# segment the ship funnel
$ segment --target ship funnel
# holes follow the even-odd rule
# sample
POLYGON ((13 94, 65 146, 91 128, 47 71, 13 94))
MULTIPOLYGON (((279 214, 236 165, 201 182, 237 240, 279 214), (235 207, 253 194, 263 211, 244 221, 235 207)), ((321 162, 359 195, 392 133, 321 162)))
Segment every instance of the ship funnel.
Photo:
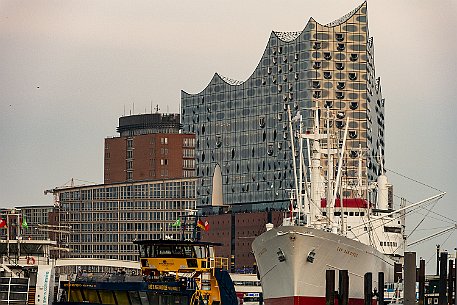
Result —
POLYGON ((266 231, 268 231, 272 229, 273 229, 274 225, 272 223, 268 223, 264 226, 266 226, 266 231))

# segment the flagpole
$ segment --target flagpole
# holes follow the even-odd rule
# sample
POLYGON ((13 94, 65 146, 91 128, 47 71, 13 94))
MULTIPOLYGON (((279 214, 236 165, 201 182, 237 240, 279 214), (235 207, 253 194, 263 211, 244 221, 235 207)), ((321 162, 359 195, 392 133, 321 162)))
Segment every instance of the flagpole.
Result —
POLYGON ((9 243, 10 239, 10 233, 9 229, 10 231, 9 219, 9 215, 7 212, 6 216, 6 220, 7 224, 6 223, 7 231, 7 257, 9 261, 10 258, 10 247, 9 243))

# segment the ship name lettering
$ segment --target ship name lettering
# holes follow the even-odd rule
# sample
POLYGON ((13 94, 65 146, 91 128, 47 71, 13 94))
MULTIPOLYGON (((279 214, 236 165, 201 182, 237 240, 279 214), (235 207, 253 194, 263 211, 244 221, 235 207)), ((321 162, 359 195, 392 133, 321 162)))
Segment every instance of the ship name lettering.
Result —
POLYGON ((343 253, 354 257, 358 257, 358 253, 345 249, 341 248, 342 247, 337 247, 337 252, 343 252, 343 253))
POLYGON ((150 284, 148 288, 152 290, 169 290, 178 291, 181 289, 178 287, 163 285, 156 285, 150 284))

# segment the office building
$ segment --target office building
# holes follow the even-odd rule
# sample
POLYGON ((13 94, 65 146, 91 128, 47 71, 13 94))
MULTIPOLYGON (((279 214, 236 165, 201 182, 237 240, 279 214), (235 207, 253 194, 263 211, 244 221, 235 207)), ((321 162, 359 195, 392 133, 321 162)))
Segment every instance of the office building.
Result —
MULTIPOLYGON (((56 188, 52 190, 59 203, 58 216, 62 226, 71 227, 71 233, 66 236, 62 235, 61 239, 66 239, 66 244, 70 250, 70 257, 105 258, 125 260, 138 260, 137 250, 132 242, 136 239, 180 239, 182 235, 181 226, 171 226, 179 217, 184 223, 184 216, 196 209, 195 192, 195 178, 182 179, 154 180, 140 182, 107 184, 62 188, 56 188)), ((192 238, 192 230, 185 228, 184 238, 192 238)))
POLYGON ((10 234, 9 239, 15 239, 19 237, 25 239, 42 240, 51 239, 50 232, 47 227, 49 223, 51 215, 54 210, 54 206, 42 206, 34 205, 32 206, 22 206, 9 209, 4 208, 0 210, 0 217, 4 222, 4 226, 0 226, 0 239, 8 240, 7 231, 10 234))
MULTIPOLYGON (((358 175, 362 177, 362 186, 375 181, 380 173, 382 157, 384 153, 384 100, 381 94, 380 80, 375 73, 373 39, 369 37, 366 2, 339 19, 324 25, 311 18, 301 32, 272 32, 264 52, 251 76, 246 81, 237 81, 216 73, 207 86, 200 93, 192 94, 182 91, 182 120, 184 133, 196 133, 196 146, 197 204, 199 208, 226 205, 231 205, 233 210, 264 210, 268 208, 285 209, 289 207, 290 189, 294 187, 293 156, 298 156, 292 149, 288 110, 291 109, 291 117, 302 118, 302 130, 306 133, 313 133, 314 118, 317 113, 321 133, 327 133, 327 112, 330 119, 328 129, 337 136, 328 144, 331 148, 342 142, 346 121, 348 117, 348 134, 343 162, 345 167, 342 178, 345 189, 341 195, 349 197, 359 183, 358 175)), ((328 170, 324 154, 323 171, 328 170)), ((309 158, 305 152, 305 163, 309 165, 309 158)), ((367 197, 366 191, 361 191, 360 197, 367 197)))
POLYGON ((167 114, 153 113, 120 117, 117 131, 121 133, 119 137, 105 138, 104 165, 104 182, 108 184, 120 182, 129 182, 156 179, 191 177, 195 176, 195 163, 194 158, 195 136, 191 134, 180 134, 180 119, 178 114, 167 114))

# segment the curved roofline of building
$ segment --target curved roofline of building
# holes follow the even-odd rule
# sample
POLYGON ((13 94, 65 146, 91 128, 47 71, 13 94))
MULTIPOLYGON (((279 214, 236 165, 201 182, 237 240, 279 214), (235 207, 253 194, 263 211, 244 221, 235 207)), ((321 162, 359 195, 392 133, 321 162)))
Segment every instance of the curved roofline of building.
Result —
MULTIPOLYGON (((259 64, 262 59, 266 51, 270 41, 273 35, 280 40, 286 43, 290 43, 296 41, 300 37, 311 22, 315 22, 317 24, 324 27, 334 27, 342 24, 349 20, 353 16, 363 7, 367 5, 367 1, 365 0, 362 4, 343 16, 327 24, 318 23, 312 16, 308 21, 302 31, 292 32, 286 32, 272 31, 269 38, 261 57, 259 64), (286 40, 281 37, 277 33, 293 33, 297 35, 290 40, 286 40)), ((253 72, 249 76, 246 80, 242 81, 233 79, 222 75, 216 72, 206 86, 200 92, 194 93, 189 93, 183 90, 180 90, 184 93, 188 95, 196 95, 200 94, 206 90, 213 82, 213 80, 217 77, 221 80, 227 84, 231 86, 239 86, 243 84, 250 79, 255 72, 259 65, 258 63, 253 72)))

